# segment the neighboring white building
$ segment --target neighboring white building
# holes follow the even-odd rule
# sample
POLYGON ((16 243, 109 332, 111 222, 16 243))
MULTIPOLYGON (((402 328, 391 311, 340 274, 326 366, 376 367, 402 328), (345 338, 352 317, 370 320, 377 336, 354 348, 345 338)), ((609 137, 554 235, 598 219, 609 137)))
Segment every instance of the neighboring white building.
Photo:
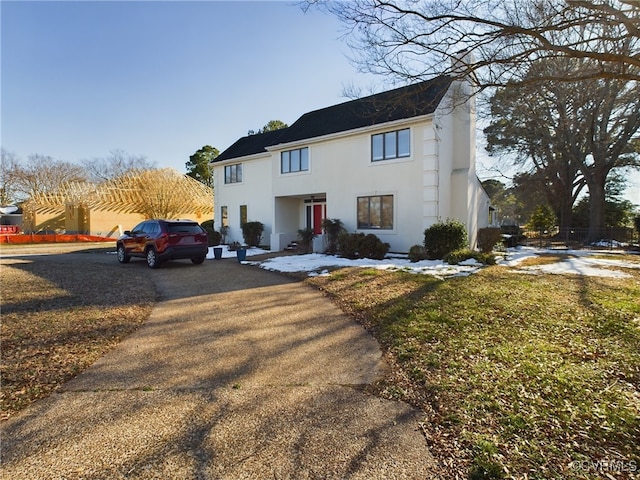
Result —
POLYGON ((286 129, 242 137, 213 161, 214 172, 215 224, 229 226, 227 241, 242 241, 241 223, 248 221, 260 221, 266 226, 262 241, 275 251, 282 250, 297 237, 298 229, 313 227, 319 235, 314 244, 314 251, 323 251, 324 245, 320 226, 323 218, 340 219, 349 232, 373 233, 389 245, 392 252, 407 252, 412 245, 423 243, 425 229, 440 220, 458 219, 468 227, 470 245, 475 246, 477 230, 489 224, 489 199, 476 176, 475 163, 475 110, 468 84, 440 76, 433 80, 385 92, 307 113, 286 129))

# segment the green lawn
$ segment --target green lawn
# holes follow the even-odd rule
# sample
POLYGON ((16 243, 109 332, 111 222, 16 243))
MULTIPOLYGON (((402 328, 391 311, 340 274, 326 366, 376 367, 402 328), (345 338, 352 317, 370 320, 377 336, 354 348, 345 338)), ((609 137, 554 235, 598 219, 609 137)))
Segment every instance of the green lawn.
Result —
POLYGON ((439 280, 428 276, 368 269, 343 269, 308 281, 323 290, 367 326, 378 339, 395 367, 392 377, 378 387, 386 396, 405 400, 425 409, 424 433, 447 478, 526 478, 535 479, 630 478, 634 469, 640 472, 640 275, 638 270, 626 269, 634 277, 626 280, 564 275, 525 275, 497 265, 470 276, 439 280))

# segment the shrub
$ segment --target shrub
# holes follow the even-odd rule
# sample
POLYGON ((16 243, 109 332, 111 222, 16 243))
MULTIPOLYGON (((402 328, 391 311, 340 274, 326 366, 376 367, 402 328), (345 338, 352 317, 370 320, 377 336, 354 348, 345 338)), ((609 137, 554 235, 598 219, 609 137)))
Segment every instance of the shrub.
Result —
POLYGON ((300 253, 311 253, 313 250, 313 239, 317 236, 312 228, 307 228, 298 230, 298 249, 300 253))
POLYGON ((207 232, 208 242, 208 246, 211 247, 219 245, 221 240, 221 234, 214 230, 214 220, 208 220, 201 223, 202 228, 207 232))
POLYGON ((243 238, 245 243, 250 246, 259 246, 262 236, 264 230, 264 226, 261 222, 257 221, 250 221, 252 222, 247 222, 242 225, 243 238))
POLYGON ((478 247, 481 252, 487 253, 492 252, 494 248, 502 239, 502 232, 500 228, 494 227, 490 227, 486 228, 482 228, 478 230, 478 235, 477 239, 478 247))
POLYGON ((531 217, 528 225, 530 229, 542 233, 549 233, 555 225, 556 221, 556 217, 552 208, 547 205, 538 205, 536 208, 531 217))
POLYGON ((437 222, 425 230, 424 235, 424 245, 429 259, 442 259, 449 253, 453 251, 462 249, 467 246, 467 234, 465 226, 461 222, 454 220, 448 220, 445 222, 437 222))
POLYGON ((358 258, 357 253, 358 251, 359 237, 365 235, 361 233, 359 234, 350 234, 344 231, 338 234, 337 241, 337 252, 342 256, 349 259, 354 259, 358 258))
POLYGON ((372 234, 366 235, 362 233, 355 233, 351 234, 343 232, 338 235, 338 253, 343 257, 351 259, 362 258, 383 259, 388 252, 390 245, 381 241, 378 237, 372 234))
POLYGON ((423 245, 414 245, 409 249, 408 257, 411 262, 417 262, 428 258, 426 250, 423 245))
POLYGON ((329 219, 327 218, 322 221, 322 228, 326 234, 327 243, 327 247, 324 253, 332 254, 336 254, 338 250, 338 238, 340 234, 345 231, 343 224, 340 219, 329 219))
POLYGON ((473 259, 485 265, 494 265, 496 261, 495 255, 489 252, 489 253, 473 251, 469 249, 459 249, 461 250, 456 250, 447 254, 444 259, 448 264, 455 265, 469 259, 473 259))
POLYGON ((214 231, 214 220, 207 220, 200 223, 201 227, 207 231, 214 231))
POLYGON ((389 251, 390 245, 381 241, 378 237, 372 234, 368 234, 359 240, 358 255, 361 258, 368 258, 382 260, 389 251))
POLYGON ((468 259, 475 258, 474 252, 468 249, 459 249, 448 253, 444 256, 443 260, 452 265, 455 265, 468 259))
POLYGON ((475 252, 475 254, 474 258, 485 265, 495 265, 496 263, 496 257, 493 253, 489 252, 475 252))

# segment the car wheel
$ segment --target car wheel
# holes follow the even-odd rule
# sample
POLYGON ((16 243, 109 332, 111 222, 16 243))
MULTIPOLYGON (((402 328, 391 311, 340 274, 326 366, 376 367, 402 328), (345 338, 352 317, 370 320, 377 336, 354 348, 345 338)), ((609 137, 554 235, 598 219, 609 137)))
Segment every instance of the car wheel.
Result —
POLYGON ((147 251, 146 256, 147 264, 149 267, 154 269, 158 267, 160 263, 158 259, 157 254, 154 248, 149 248, 147 251))
POLYGON ((192 263, 195 264, 202 264, 204 261, 206 257, 204 256, 200 256, 202 257, 195 257, 191 258, 192 263))
POLYGON ((126 251, 123 245, 118 245, 117 250, 117 258, 119 262, 120 263, 124 264, 129 263, 130 259, 130 258, 126 253, 126 251))

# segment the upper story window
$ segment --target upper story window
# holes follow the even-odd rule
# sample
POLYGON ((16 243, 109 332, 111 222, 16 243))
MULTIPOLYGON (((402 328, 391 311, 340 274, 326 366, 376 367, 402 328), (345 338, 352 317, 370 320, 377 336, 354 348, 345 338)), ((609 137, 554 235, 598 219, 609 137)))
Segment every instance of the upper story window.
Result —
POLYGON ((290 173, 304 171, 309 171, 309 151, 308 147, 299 149, 281 152, 281 173, 290 173))
POLYGON ((229 165, 225 166, 225 184, 238 183, 242 183, 242 164, 235 164, 233 165, 229 165))
POLYGON ((395 131, 372 135, 372 161, 378 161, 406 157, 410 157, 410 129, 404 129, 395 131))

